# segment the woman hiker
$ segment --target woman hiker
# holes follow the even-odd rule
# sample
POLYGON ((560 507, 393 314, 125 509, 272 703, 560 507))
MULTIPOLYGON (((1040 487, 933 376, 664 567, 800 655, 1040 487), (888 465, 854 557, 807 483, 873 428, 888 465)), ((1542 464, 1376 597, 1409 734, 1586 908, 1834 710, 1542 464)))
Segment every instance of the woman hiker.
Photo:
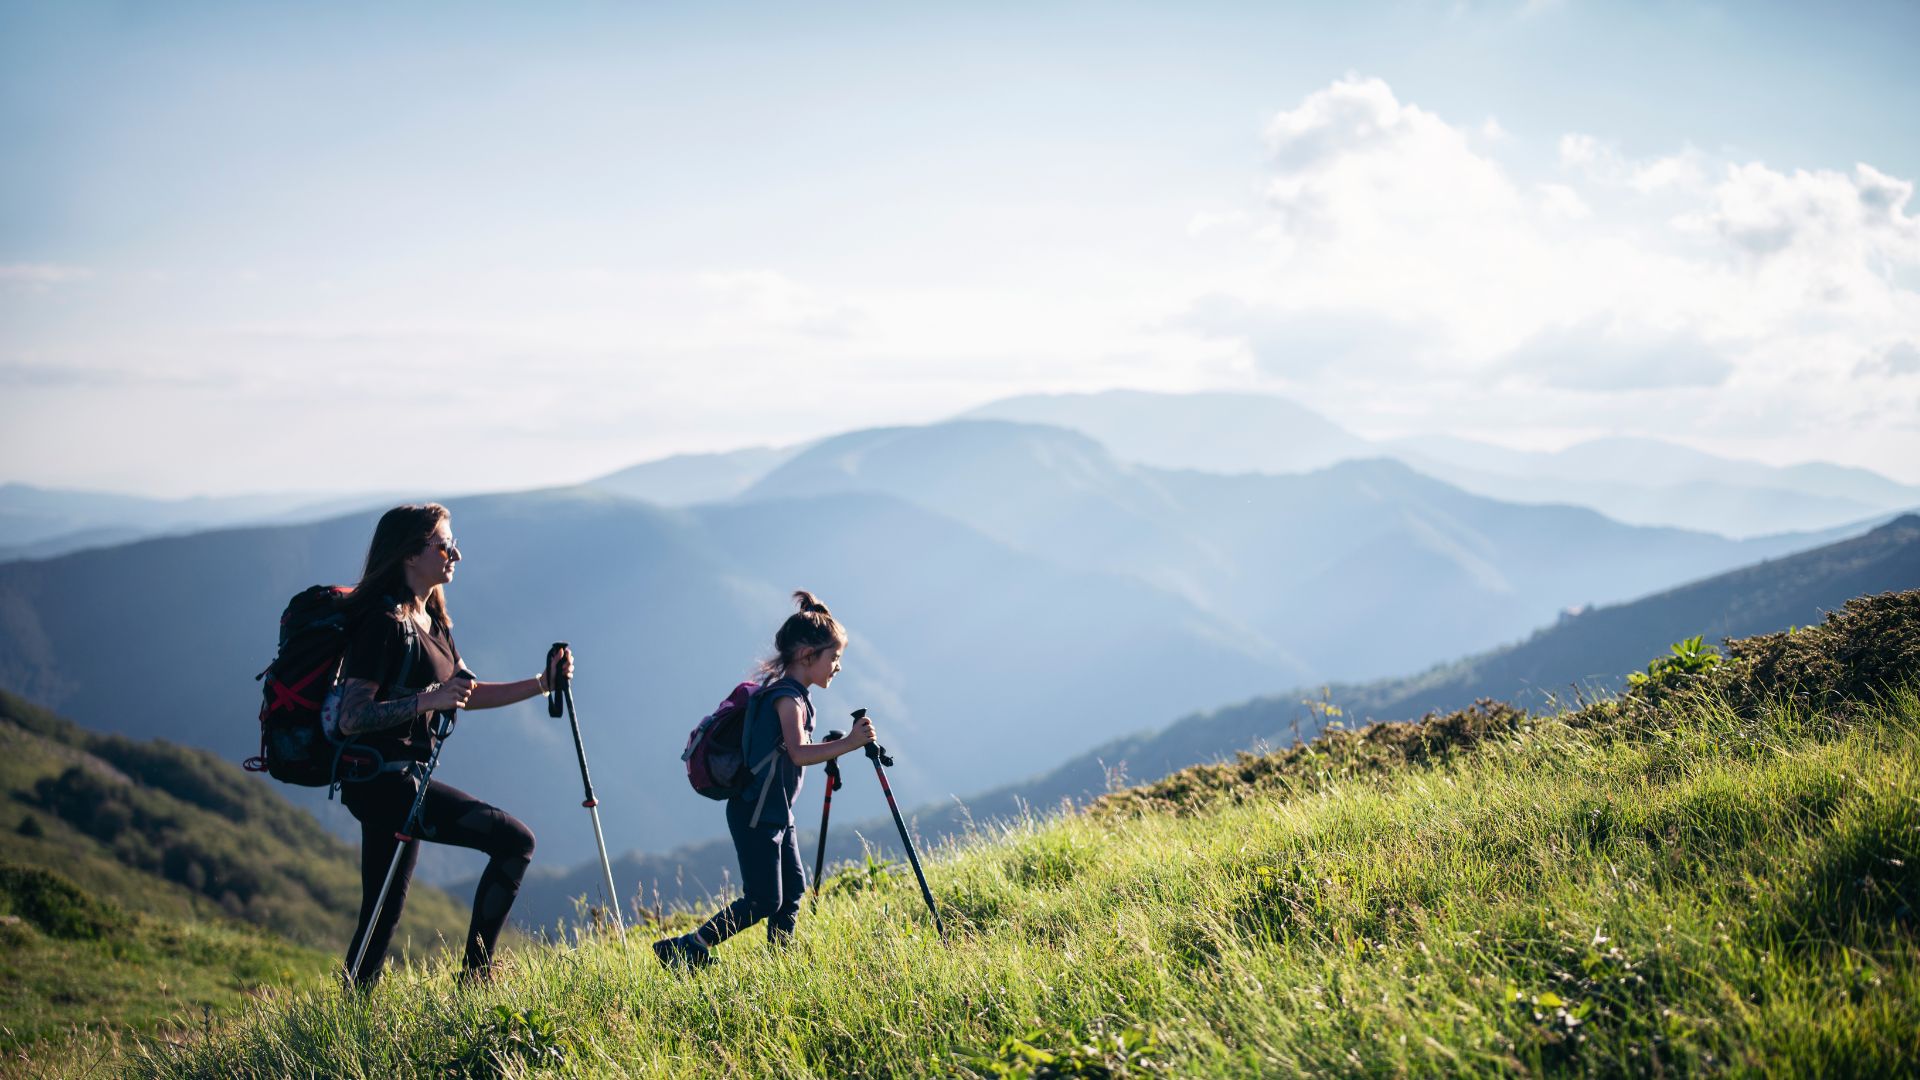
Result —
MULTIPOLYGON (((560 650, 539 675, 511 682, 481 682, 467 672, 453 640, 445 590, 462 558, 444 506, 429 504, 399 506, 382 515, 371 541, 362 578, 346 601, 351 639, 344 658, 333 734, 378 751, 387 762, 428 760, 432 752, 429 718, 442 711, 490 709, 524 701, 549 690, 557 676, 572 676, 571 650, 560 650)), ((490 857, 477 888, 465 944, 462 978, 489 978, 494 949, 534 850, 533 832, 510 814, 435 778, 428 783, 418 836, 484 852, 490 857)), ((408 844, 376 925, 369 930, 367 918, 379 895, 418 789, 409 772, 389 771, 342 786, 342 801, 361 823, 363 899, 358 923, 347 953, 350 968, 364 935, 372 934, 356 983, 364 988, 378 981, 418 854, 418 838, 408 844)))

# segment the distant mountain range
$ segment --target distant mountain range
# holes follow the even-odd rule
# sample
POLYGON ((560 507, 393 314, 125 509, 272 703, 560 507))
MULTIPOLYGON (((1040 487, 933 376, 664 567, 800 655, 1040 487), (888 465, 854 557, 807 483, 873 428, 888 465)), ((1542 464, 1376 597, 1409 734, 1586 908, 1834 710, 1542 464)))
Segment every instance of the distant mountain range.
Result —
POLYGON ((1558 505, 1516 505, 1470 495, 1390 460, 1350 461, 1306 474, 1219 474, 1124 465, 1093 439, 1053 427, 997 421, 960 421, 912 428, 874 429, 822 440, 787 460, 738 497, 740 501, 861 491, 885 493, 970 525, 989 536, 1060 563, 1109 571, 1153 583, 1234 626, 1245 639, 1293 660, 1322 679, 1372 678, 1418 669, 1447 653, 1491 647, 1529 632, 1569 606, 1616 602, 1684 581, 1834 539, 1841 534, 1778 535, 1736 542, 1712 534, 1624 526, 1590 510, 1558 505))
POLYGON ((1347 431, 1297 404, 1265 395, 1208 393, 1181 395, 1110 391, 1007 399, 972 410, 966 417, 1043 423, 1078 430, 1100 441, 1122 460, 1163 467, 1215 471, 1297 472, 1341 461, 1375 457, 1391 457, 1468 492, 1510 502, 1582 505, 1623 523, 1680 527, 1741 537, 1851 525, 1895 511, 1920 509, 1920 486, 1899 483, 1865 469, 1814 463, 1782 467, 1724 458, 1658 439, 1599 438, 1552 453, 1518 451, 1479 441, 1441 435, 1372 442, 1347 431))
MULTIPOLYGON (((1737 570, 1631 602, 1570 615, 1521 642, 1403 678, 1356 685, 1308 686, 1189 716, 1156 731, 1114 738, 1043 774, 954 802, 927 803, 909 815, 923 841, 937 843, 980 824, 1099 795, 1113 782, 1146 783, 1186 766, 1227 758, 1236 751, 1290 744, 1320 731, 1319 712, 1306 702, 1331 703, 1344 710, 1343 723, 1411 719, 1493 697, 1540 709, 1553 699, 1611 691, 1673 641, 1699 633, 1711 641, 1766 633, 1815 622, 1851 597, 1920 587, 1920 516, 1908 515, 1857 538, 1737 570)), ((663 854, 628 853, 616 861, 616 875, 624 890, 638 882, 642 904, 703 900, 732 868, 734 856, 729 843, 718 840, 663 854)), ((873 787, 864 762, 854 759, 830 835, 829 860, 858 859, 865 841, 888 853, 898 848, 891 821, 847 810, 850 801, 873 787)), ((530 921, 551 921, 572 912, 572 897, 594 893, 598 864, 533 874, 524 887, 519 909, 530 921)), ((797 813, 810 851, 818 796, 809 792, 797 813)))
MULTIPOLYGON (((1920 508, 1920 485, 1899 483, 1869 470, 1818 463, 1780 467, 1719 457, 1655 438, 1592 439, 1553 453, 1520 451, 1452 436, 1422 436, 1376 441, 1354 434, 1296 403, 1271 395, 1224 393, 1164 394, 1133 391, 1014 397, 969 410, 958 419, 997 420, 1062 427, 1099 441, 1121 463, 1217 473, 1304 473, 1352 460, 1391 458, 1472 494, 1509 502, 1582 506, 1627 524, 1679 527, 1742 539, 1783 532, 1867 526, 1896 512, 1920 508)), ((594 485, 673 506, 732 498, 809 446, 668 457, 593 481, 594 485)))
POLYGON ((45 558, 77 550, 114 545, 149 536, 185 533, 241 524, 311 522, 361 508, 395 501, 390 496, 378 494, 321 496, 273 494, 211 498, 157 499, 126 495, 43 488, 17 483, 0 484, 0 561, 28 558, 45 558))
POLYGON ((681 506, 732 499, 805 447, 796 446, 784 448, 755 447, 730 452, 676 455, 626 468, 591 481, 593 487, 665 506, 681 506))

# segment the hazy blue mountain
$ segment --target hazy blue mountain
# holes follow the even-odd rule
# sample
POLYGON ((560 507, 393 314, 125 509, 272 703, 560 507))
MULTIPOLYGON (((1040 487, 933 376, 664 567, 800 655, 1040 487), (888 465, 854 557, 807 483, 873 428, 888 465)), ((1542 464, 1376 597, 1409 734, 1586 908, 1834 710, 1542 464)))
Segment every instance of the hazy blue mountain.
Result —
POLYGON ((1123 460, 1169 468, 1226 472, 1301 472, 1376 453, 1366 441, 1297 403, 1276 396, 1228 393, 1165 394, 1125 390, 1082 394, 1032 395, 999 400, 966 412, 960 418, 1018 421, 1068 428, 1090 435, 1123 460))
POLYGON ((1475 493, 1518 502, 1562 502, 1588 506, 1628 523, 1671 524, 1740 536, 1761 535, 1787 527, 1813 529, 1854 524, 1920 506, 1920 486, 1905 485, 1864 469, 1817 463, 1780 467, 1724 458, 1659 440, 1626 438, 1592 440, 1552 453, 1516 451, 1461 439, 1422 437, 1388 443, 1395 455, 1424 472, 1475 493))
POLYGON ((312 521, 392 500, 381 494, 342 495, 283 494, 157 499, 118 494, 43 488, 17 483, 0 484, 0 559, 43 558, 85 548, 104 546, 146 536, 187 532, 246 523, 312 521))
POLYGON ((1524 452, 1452 436, 1421 436, 1373 442, 1345 430, 1298 404, 1265 394, 1169 394, 1117 391, 1105 393, 1028 396, 997 401, 962 414, 961 419, 994 419, 1048 424, 1075 430, 1101 441, 1121 461, 1161 468, 1196 469, 1224 473, 1309 471, 1343 461, 1389 456, 1472 493, 1511 502, 1572 504, 1589 508, 1626 523, 1680 527, 1741 538, 1784 532, 1867 525, 1891 513, 1920 507, 1920 486, 1902 484, 1868 470, 1818 463, 1781 467, 1723 458, 1652 438, 1608 438, 1579 444, 1556 453, 1524 452))
POLYGON ((1618 601, 1832 538, 1816 534, 1771 536, 1741 542, 1702 532, 1627 526, 1577 507, 1517 505, 1472 495, 1389 460, 1352 461, 1306 474, 1217 474, 1124 464, 1091 438, 1064 429, 999 421, 955 421, 922 427, 874 429, 822 440, 770 473, 741 496, 742 500, 859 491, 884 492, 960 521, 1007 543, 1059 562, 1138 577, 1180 595, 1235 627, 1262 648, 1296 659, 1323 678, 1365 679, 1415 669, 1456 650, 1486 648, 1519 637, 1571 606, 1618 601))
POLYGON ((727 452, 674 455, 642 463, 589 481, 587 486, 667 506, 681 506, 733 498, 804 447, 795 446, 779 448, 755 447, 727 452))
POLYGON ((1485 472, 1409 456, 1404 458, 1413 468, 1470 492, 1507 501, 1540 504, 1570 504, 1589 507, 1625 524, 1674 525, 1743 539, 1778 532, 1781 522, 1790 522, 1803 529, 1842 527, 1881 519, 1897 511, 1855 499, 1701 480, 1661 485, 1571 478, 1554 474, 1518 475, 1485 472))
MULTIPOLYGON (((1248 644, 1215 618, 1141 582, 1012 550, 956 522, 880 494, 672 510, 584 489, 453 500, 456 529, 468 557, 451 591, 458 643, 475 672, 497 679, 531 676, 552 640, 573 640, 582 663, 577 699, 613 845, 659 850, 724 831, 719 817, 688 814, 680 754, 686 733, 767 650, 795 587, 816 589, 853 631, 846 676, 817 698, 825 725, 858 705, 873 709, 900 755, 903 786, 926 797, 1007 782, 1100 740, 1201 702, 1219 703, 1307 675, 1304 668, 1248 644)), ((0 566, 0 681, 100 729, 209 748, 234 761, 255 751, 258 690, 251 678, 271 657, 276 619, 289 596, 311 583, 352 581, 376 516, 367 512, 311 525, 223 530, 0 566)), ((503 804, 534 826, 546 861, 571 862, 591 851, 568 729, 531 704, 466 716, 446 753, 443 778, 503 804)), ((345 812, 332 807, 325 820, 345 828, 345 812)))
POLYGON ((145 530, 126 526, 101 526, 81 529, 35 540, 0 547, 0 563, 20 559, 45 558, 89 548, 112 546, 133 541, 149 534, 145 530))
MULTIPOLYGON (((1485 696, 1541 707, 1548 696, 1611 690, 1672 642, 1699 633, 1714 641, 1813 623, 1851 597, 1920 587, 1920 516, 1909 515, 1859 537, 1740 569, 1633 601, 1562 619, 1521 642, 1404 678, 1326 688, 1329 699, 1347 709, 1347 722, 1414 719, 1427 712, 1457 709, 1485 696)), ((1027 807, 1043 813, 1065 799, 1077 801, 1102 793, 1115 778, 1142 784, 1193 764, 1223 759, 1239 750, 1290 743, 1318 732, 1318 722, 1304 700, 1321 700, 1322 687, 1305 687, 1182 718, 1160 730, 1113 739, 1047 772, 954 802, 923 802, 904 792, 919 837, 936 843, 981 822, 1017 816, 1027 807)), ((720 840, 661 854, 627 853, 615 861, 622 890, 638 888, 642 904, 701 900, 716 888, 735 858, 729 843, 720 840)), ((863 838, 890 853, 899 846, 864 759, 847 759, 848 787, 835 796, 836 814, 829 845, 830 862, 858 858, 863 838)), ((573 897, 592 893, 600 868, 595 864, 545 872, 528 879, 518 909, 535 923, 571 916, 573 897)), ((797 813, 805 851, 812 853, 819 806, 818 786, 804 794, 797 813)))
POLYGON ((1348 722, 1415 719, 1426 713, 1460 708, 1481 697, 1494 697, 1535 709, 1579 693, 1610 692, 1674 641, 1700 633, 1711 643, 1814 623, 1852 597, 1920 587, 1920 515, 1905 515, 1862 536, 1745 567, 1629 602, 1566 616, 1519 642, 1406 677, 1358 684, 1309 687, 1187 717, 1154 734, 1114 741, 1075 759, 1045 778, 1008 789, 1037 805, 1101 790, 1107 768, 1124 762, 1130 778, 1140 783, 1194 763, 1219 759, 1259 743, 1290 744, 1296 727, 1310 735, 1314 725, 1304 699, 1326 697, 1346 711, 1348 722))

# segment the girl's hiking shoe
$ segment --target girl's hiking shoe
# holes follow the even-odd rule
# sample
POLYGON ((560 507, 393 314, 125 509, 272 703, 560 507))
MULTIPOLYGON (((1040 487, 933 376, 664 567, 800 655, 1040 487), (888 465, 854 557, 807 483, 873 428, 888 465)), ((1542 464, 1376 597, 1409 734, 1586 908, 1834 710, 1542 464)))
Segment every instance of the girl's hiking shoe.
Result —
POLYGON ((660 962, 669 969, 678 967, 693 970, 711 965, 714 961, 709 947, 694 934, 688 934, 667 938, 654 942, 652 948, 660 962))

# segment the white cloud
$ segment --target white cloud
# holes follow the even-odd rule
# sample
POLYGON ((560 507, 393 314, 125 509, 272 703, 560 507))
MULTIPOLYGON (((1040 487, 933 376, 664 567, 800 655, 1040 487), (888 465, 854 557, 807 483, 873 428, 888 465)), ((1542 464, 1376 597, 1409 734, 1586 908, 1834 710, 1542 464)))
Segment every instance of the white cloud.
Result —
POLYGON ((1856 374, 1865 376, 1894 377, 1920 375, 1920 345, 1913 341, 1899 341, 1873 351, 1870 355, 1860 361, 1856 369, 1856 374))
POLYGON ((1211 211, 1196 212, 1189 220, 1186 231, 1189 236, 1195 237, 1243 227, 1250 221, 1250 217, 1245 211, 1232 210, 1223 212, 1211 211))
POLYGON ((1913 395, 1868 393, 1860 379, 1904 379, 1920 362, 1920 295, 1900 282, 1920 260, 1920 226, 1909 211, 1913 184, 1861 164, 1850 171, 1779 172, 1760 163, 1719 160, 1691 145, 1648 158, 1629 157, 1604 136, 1571 132, 1554 144, 1560 174, 1551 181, 1525 175, 1498 155, 1525 153, 1399 98, 1382 80, 1348 76, 1275 115, 1265 129, 1271 162, 1263 208, 1246 230, 1271 253, 1259 271, 1195 294, 1177 328, 1241 348, 1259 372, 1340 417, 1425 413, 1443 425, 1455 416, 1672 434, 1765 446, 1769 438, 1812 446, 1844 427, 1853 453, 1906 422, 1913 395))
POLYGON ((1574 168, 1589 169, 1614 159, 1614 152, 1603 146, 1595 136, 1578 133, 1567 133, 1558 140, 1558 157, 1562 168, 1574 168))
POLYGON ((1583 220, 1592 216, 1592 209, 1582 197, 1570 186, 1559 184, 1541 184, 1540 189, 1540 206, 1549 217, 1572 221, 1583 220))
POLYGON ((829 299, 780 273, 763 271, 712 272, 698 275, 696 281, 724 303, 768 327, 822 337, 846 337, 860 319, 858 311, 850 305, 829 299))
POLYGON ((1549 386, 1580 390, 1622 390, 1717 386, 1725 382, 1733 367, 1717 347, 1685 332, 1649 332, 1646 327, 1621 326, 1602 318, 1573 325, 1548 327, 1506 357, 1506 362, 1516 373, 1549 386))
POLYGON ((1711 230, 1732 245, 1758 258, 1793 252, 1830 263, 1855 263, 1881 269, 1895 262, 1920 262, 1920 221, 1904 211, 1914 191, 1914 183, 1890 177, 1863 163, 1851 175, 1828 170, 1779 173, 1759 163, 1729 166, 1725 180, 1713 189, 1710 204, 1704 211, 1684 219, 1687 226, 1711 230))
POLYGON ((92 271, 84 267, 39 263, 0 264, 0 282, 40 286, 45 286, 83 280, 92 276, 92 271))
POLYGON ((1698 189, 1706 183, 1707 171, 1704 155, 1693 149, 1689 148, 1679 153, 1632 165, 1626 181, 1629 186, 1644 194, 1671 188, 1698 189))

